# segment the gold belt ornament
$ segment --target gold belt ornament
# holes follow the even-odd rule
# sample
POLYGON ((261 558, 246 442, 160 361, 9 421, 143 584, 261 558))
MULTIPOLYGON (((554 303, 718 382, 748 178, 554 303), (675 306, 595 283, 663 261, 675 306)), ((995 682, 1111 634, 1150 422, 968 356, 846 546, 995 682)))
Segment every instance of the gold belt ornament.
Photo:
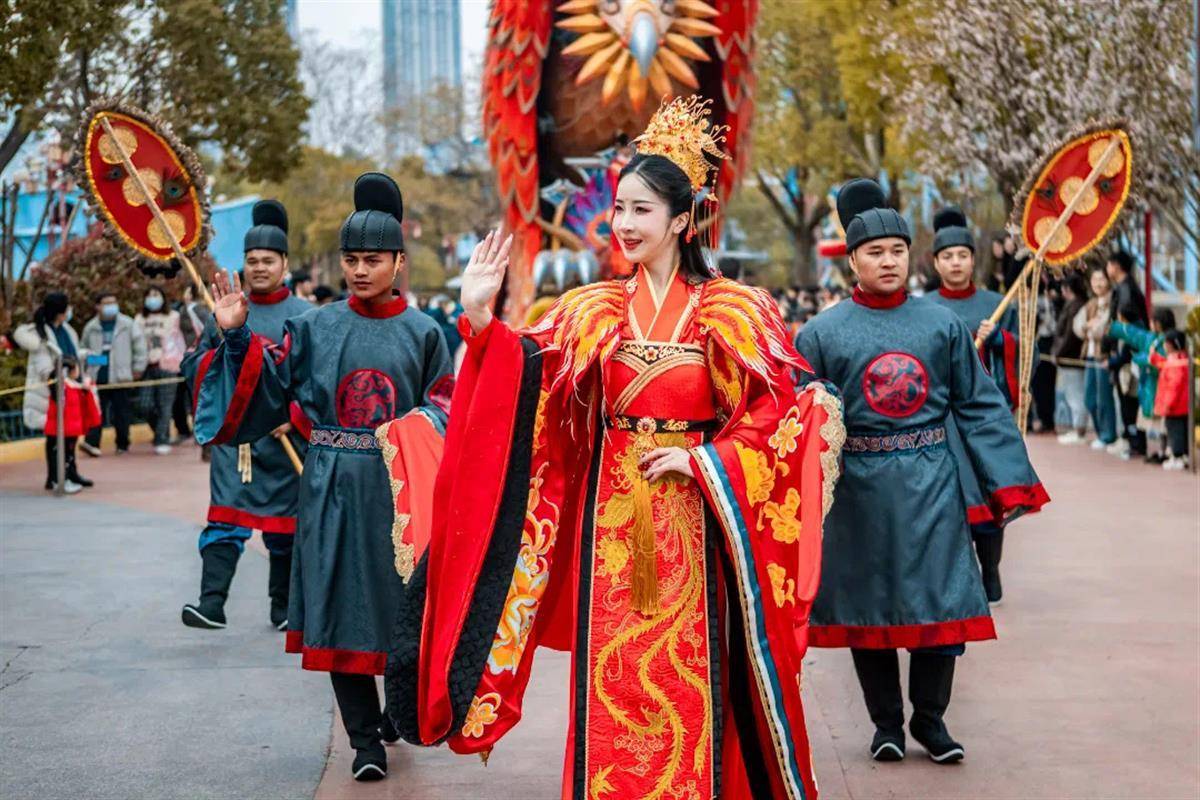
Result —
POLYGON ((703 420, 687 420, 663 419, 646 416, 638 417, 615 414, 610 414, 605 417, 607 427, 620 430, 633 431, 643 434, 696 432, 705 432, 717 429, 719 421, 715 419, 703 420))

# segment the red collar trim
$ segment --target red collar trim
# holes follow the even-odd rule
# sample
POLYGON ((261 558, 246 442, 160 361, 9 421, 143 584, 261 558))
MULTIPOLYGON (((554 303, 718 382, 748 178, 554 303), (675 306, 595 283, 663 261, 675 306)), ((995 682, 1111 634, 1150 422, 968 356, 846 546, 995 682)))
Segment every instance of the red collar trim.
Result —
POLYGON ((400 314, 407 309, 407 301, 403 295, 395 294, 392 300, 383 303, 373 304, 367 303, 356 296, 351 296, 348 302, 350 308, 361 316, 376 319, 389 318, 400 314))
POLYGON ((249 295, 250 302, 260 305, 269 305, 276 304, 287 298, 290 294, 289 290, 286 286, 282 286, 275 291, 267 293, 259 293, 251 292, 249 295))
POLYGON ((855 286, 852 296, 854 302, 867 307, 878 309, 888 309, 897 307, 904 303, 908 296, 906 289, 900 289, 892 293, 884 295, 871 294, 862 290, 859 286, 855 286))
POLYGON ((977 290, 975 285, 972 281, 965 289, 957 290, 950 289, 943 285, 939 287, 939 294, 943 297, 949 299, 965 299, 973 296, 977 290))

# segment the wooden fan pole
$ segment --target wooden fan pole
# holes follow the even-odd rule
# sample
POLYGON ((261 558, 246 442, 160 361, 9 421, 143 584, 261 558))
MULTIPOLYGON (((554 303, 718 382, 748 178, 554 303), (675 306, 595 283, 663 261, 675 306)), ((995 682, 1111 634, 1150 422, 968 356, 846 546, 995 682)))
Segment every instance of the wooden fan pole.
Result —
POLYGON ((165 234, 176 256, 185 267, 199 295, 210 310, 214 310, 214 302, 208 289, 194 265, 185 254, 176 236, 167 224, 160 208, 132 162, 129 155, 115 134, 107 116, 101 115, 100 122, 119 156, 127 173, 143 197, 153 216, 165 234))
MULTIPOLYGON (((1037 251, 1023 269, 1019 276, 989 319, 994 325, 998 321, 1015 295, 1017 287, 1024 281, 1036 262, 1040 261, 1054 238, 1067 223, 1087 191, 1094 185, 1111 157, 1120 147, 1120 138, 1114 135, 1095 165, 1085 180, 1042 241, 1037 251)), ((982 343, 982 336, 977 336, 975 342, 977 349, 982 343)))
MULTIPOLYGON (((200 297, 211 311, 215 310, 215 304, 206 284, 201 278, 195 266, 185 254, 179 241, 168 225, 156 201, 133 164, 129 155, 117 137, 107 117, 100 115, 100 123, 119 156, 126 171, 141 194, 152 214, 166 236, 176 256, 185 267, 200 297)), ((295 449, 285 435, 277 438, 297 473, 303 474, 303 465, 295 449)))

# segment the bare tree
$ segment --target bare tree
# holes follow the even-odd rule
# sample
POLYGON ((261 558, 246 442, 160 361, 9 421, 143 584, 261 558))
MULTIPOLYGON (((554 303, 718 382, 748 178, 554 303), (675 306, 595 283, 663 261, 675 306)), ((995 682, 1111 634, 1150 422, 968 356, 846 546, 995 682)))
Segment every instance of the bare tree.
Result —
POLYGON ((324 40, 316 30, 307 30, 301 33, 300 75, 312 103, 305 128, 308 144, 338 155, 359 156, 378 161, 384 157, 382 99, 382 69, 377 35, 372 32, 363 32, 361 45, 357 47, 343 47, 324 40))

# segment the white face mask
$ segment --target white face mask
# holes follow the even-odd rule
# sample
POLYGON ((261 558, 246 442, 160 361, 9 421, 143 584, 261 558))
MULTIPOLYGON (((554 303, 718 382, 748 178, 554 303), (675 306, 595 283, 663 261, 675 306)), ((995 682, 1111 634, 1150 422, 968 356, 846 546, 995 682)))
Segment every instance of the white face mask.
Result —
POLYGON ((68 307, 65 314, 65 322, 70 322, 73 316, 73 308, 68 307))
POLYGON ((114 303, 110 303, 101 305, 101 316, 105 319, 112 319, 118 316, 119 312, 119 305, 114 303))
POLYGON ((156 296, 149 296, 145 298, 144 305, 147 310, 153 312, 159 311, 163 306, 163 298, 156 296))

